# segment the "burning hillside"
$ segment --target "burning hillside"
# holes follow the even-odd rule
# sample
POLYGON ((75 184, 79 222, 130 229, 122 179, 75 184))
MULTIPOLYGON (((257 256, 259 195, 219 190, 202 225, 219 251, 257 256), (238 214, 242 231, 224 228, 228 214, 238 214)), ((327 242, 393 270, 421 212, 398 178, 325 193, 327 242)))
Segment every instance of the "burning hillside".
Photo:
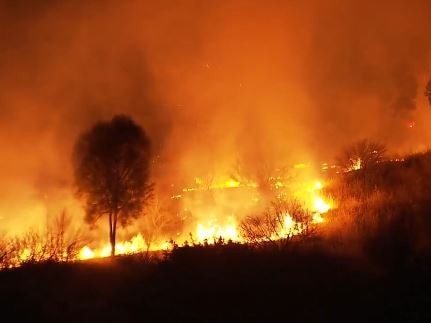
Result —
MULTIPOLYGON (((175 244, 179 245, 217 243, 218 241, 243 243, 250 242, 241 230, 241 225, 248 216, 254 213, 261 212, 268 203, 268 196, 263 196, 257 184, 251 181, 242 183, 232 178, 223 177, 219 180, 214 178, 211 183, 205 182, 200 178, 195 178, 194 186, 186 187, 171 197, 177 206, 182 222, 182 227, 177 228, 171 236, 162 234, 148 244, 145 235, 140 232, 127 241, 117 242, 117 254, 127 254, 154 250, 167 250, 175 244)), ((311 213, 311 225, 318 225, 324 222, 325 213, 334 207, 332 201, 322 193, 324 186, 323 181, 314 181, 295 183, 287 183, 285 178, 278 177, 270 179, 275 183, 271 188, 273 199, 278 202, 294 198, 299 207, 311 213)), ((271 233, 261 241, 270 240, 286 239, 302 233, 305 224, 293 217, 287 209, 282 211, 281 217, 271 233)), ((87 259, 95 257, 106 257, 110 255, 110 246, 107 242, 103 247, 93 249, 87 246, 83 247, 79 254, 79 259, 87 259)), ((158 226, 163 225, 163 218, 160 223, 154 224, 158 226)))
MULTIPOLYGON (((132 224, 127 231, 135 232, 131 237, 116 242, 116 255, 143 253, 150 251, 169 250, 175 246, 234 242, 242 243, 266 242, 290 239, 294 236, 304 234, 309 228, 324 225, 326 214, 334 205, 332 200, 324 194, 324 181, 293 181, 288 175, 275 177, 268 179, 272 184, 269 191, 262 192, 257 184, 251 180, 243 183, 227 176, 219 179, 214 178, 210 184, 196 177, 192 186, 185 187, 168 197, 171 207, 169 211, 160 207, 158 199, 153 199, 144 211, 143 219, 132 224), (298 217, 298 211, 308 215, 308 217, 298 217)), ((69 218, 64 217, 58 220, 42 232, 36 231, 30 232, 21 239, 17 237, 13 246, 16 250, 9 255, 8 266, 15 266, 21 263, 54 259, 66 261, 107 257, 111 255, 111 244, 105 241, 104 235, 92 240, 90 244, 85 245, 85 239, 70 237, 69 218)), ((104 229, 106 220, 100 223, 100 228, 104 229)), ((305 168, 306 173, 310 169, 305 168)))
MULTIPOLYGON (((0 144, 2 155, 0 173, 0 223, 6 236, 23 236, 30 231, 49 231, 45 222, 51 222, 63 211, 71 216, 80 238, 72 253, 74 258, 104 257, 109 253, 106 244, 117 245, 117 254, 168 248, 172 244, 212 243, 218 240, 244 242, 244 222, 255 225, 265 213, 274 228, 258 240, 280 239, 303 232, 303 221, 322 227, 330 210, 338 206, 325 192, 328 174, 356 171, 382 161, 386 146, 394 154, 423 150, 431 138, 427 121, 431 116, 428 105, 430 48, 429 37, 424 31, 430 29, 429 4, 425 1, 408 6, 401 1, 393 1, 373 7, 365 3, 347 2, 341 6, 337 1, 302 3, 271 1, 263 5, 252 1, 196 3, 188 0, 172 6, 152 1, 90 4, 0 4, 1 43, 0 144), (100 153, 99 159, 88 167, 78 164, 87 158, 84 147, 71 163, 76 138, 87 130, 119 115, 128 115, 135 125, 131 132, 119 130, 109 138, 96 137, 89 152, 100 153), (377 142, 361 141, 340 154, 340 160, 332 162, 342 147, 368 136, 377 142), (125 154, 127 144, 117 148, 119 137, 136 145, 125 154), (121 156, 138 167, 128 169, 113 156, 121 156), (103 223, 99 218, 109 218, 108 239, 103 223), (307 214, 294 214, 296 203, 307 214), (110 196, 100 197, 102 190, 110 192, 110 196), (320 165, 312 170, 310 163, 320 165)), ((33 259, 35 253, 21 250, 16 259, 33 259)), ((56 258, 69 258, 57 252, 56 258)))
POLYGON ((276 0, 138 0, 70 1, 0 0, 0 287, 0 306, 6 307, 3 317, 22 322, 130 322, 151 321, 170 322, 275 322, 287 320, 306 322, 394 321, 419 322, 417 313, 429 315, 431 288, 431 126, 431 0, 318 0, 298 1, 276 0), (416 312, 415 302, 426 308, 416 312))

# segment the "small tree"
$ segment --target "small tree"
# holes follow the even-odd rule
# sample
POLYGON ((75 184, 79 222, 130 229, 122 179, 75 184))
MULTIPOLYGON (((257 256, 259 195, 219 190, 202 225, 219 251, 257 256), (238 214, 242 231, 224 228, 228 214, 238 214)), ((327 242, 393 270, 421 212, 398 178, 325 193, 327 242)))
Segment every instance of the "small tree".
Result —
POLYGON ((360 169, 367 168, 376 164, 384 160, 386 155, 386 148, 384 144, 378 143, 365 139, 354 143, 349 146, 345 147, 340 155, 337 159, 338 166, 344 171, 348 171, 360 169))
POLYGON ((148 185, 150 162, 150 142, 144 130, 129 117, 120 115, 115 117, 110 121, 97 123, 90 130, 79 137, 74 148, 73 159, 75 179, 79 194, 85 202, 86 221, 93 225, 100 217, 107 215, 109 224, 109 236, 111 247, 111 256, 115 255, 116 234, 118 222, 124 226, 141 213, 144 204, 151 195, 152 185, 148 185))
POLYGON ((158 239, 159 239, 166 226, 168 223, 168 215, 162 209, 158 199, 156 196, 150 204, 145 213, 145 217, 141 226, 141 232, 147 248, 146 253, 147 255, 153 243, 158 239))

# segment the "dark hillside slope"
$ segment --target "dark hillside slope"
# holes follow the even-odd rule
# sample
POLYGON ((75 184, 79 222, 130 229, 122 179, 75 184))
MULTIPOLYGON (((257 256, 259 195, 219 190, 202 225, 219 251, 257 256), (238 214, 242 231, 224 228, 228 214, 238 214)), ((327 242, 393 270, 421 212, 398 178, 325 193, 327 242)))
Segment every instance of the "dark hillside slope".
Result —
POLYGON ((159 263, 147 263, 133 257, 119 258, 112 262, 65 264, 38 264, 0 273, 1 299, 2 314, 14 321, 75 322, 236 322, 270 322, 274 321, 291 322, 359 322, 364 320, 382 322, 430 321, 431 283, 428 267, 425 263, 393 272, 378 272, 355 260, 332 256, 315 246, 310 248, 294 247, 282 251, 265 248, 258 250, 236 245, 218 246, 181 248, 173 252, 169 258, 159 263))

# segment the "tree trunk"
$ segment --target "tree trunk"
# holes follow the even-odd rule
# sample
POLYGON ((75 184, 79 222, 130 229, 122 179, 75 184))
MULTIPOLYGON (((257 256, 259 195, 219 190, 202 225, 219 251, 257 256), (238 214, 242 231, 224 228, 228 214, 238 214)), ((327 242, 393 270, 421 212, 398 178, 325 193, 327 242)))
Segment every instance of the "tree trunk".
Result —
POLYGON ((113 214, 111 213, 109 213, 109 236, 111 248, 111 257, 114 257, 115 255, 115 234, 114 225, 115 221, 113 221, 113 214))
POLYGON ((111 247, 111 257, 113 257, 115 256, 116 238, 117 220, 118 216, 118 211, 115 211, 114 216, 113 214, 112 226, 112 230, 111 247))
POLYGON ((115 248, 116 242, 115 235, 113 232, 111 239, 111 257, 114 257, 115 255, 115 248))

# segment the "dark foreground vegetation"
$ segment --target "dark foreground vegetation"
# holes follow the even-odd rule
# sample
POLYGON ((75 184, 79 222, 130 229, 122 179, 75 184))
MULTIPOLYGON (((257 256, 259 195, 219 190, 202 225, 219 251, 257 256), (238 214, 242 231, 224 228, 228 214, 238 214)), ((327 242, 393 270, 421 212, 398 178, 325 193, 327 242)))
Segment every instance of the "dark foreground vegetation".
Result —
POLYGON ((0 273, 1 301, 2 313, 7 314, 11 321, 72 322, 269 322, 277 321, 286 322, 414 322, 429 322, 431 301, 431 259, 422 259, 397 268, 377 267, 362 260, 353 259, 331 253, 320 247, 318 241, 299 245, 293 244, 282 250, 271 248, 252 249, 243 245, 232 245, 179 248, 162 261, 148 261, 137 256, 121 257, 90 262, 28 265, 17 269, 0 273))

